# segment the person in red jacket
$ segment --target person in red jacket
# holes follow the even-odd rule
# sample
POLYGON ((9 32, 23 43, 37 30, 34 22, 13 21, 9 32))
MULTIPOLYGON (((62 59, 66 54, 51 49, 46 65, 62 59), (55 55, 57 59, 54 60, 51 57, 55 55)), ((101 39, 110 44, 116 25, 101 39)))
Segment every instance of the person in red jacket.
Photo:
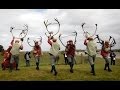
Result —
MULTIPOLYGON (((10 63, 11 55, 10 51, 12 48, 12 44, 14 40, 13 41, 12 39, 11 44, 8 48, 8 49, 4 51, 4 59, 1 65, 2 66, 2 70, 6 70, 5 69, 10 67, 10 63)), ((12 68, 15 68, 16 67, 16 63, 14 62, 12 66, 12 68)), ((14 38, 13 37, 13 39, 14 39, 14 38)))
POLYGON ((69 45, 68 43, 65 50, 67 57, 70 67, 70 72, 73 73, 74 60, 75 52, 76 49, 75 44, 74 45, 72 40, 69 40, 69 45))
POLYGON ((101 54, 102 56, 105 60, 105 66, 104 70, 106 70, 107 67, 108 69, 108 71, 111 72, 113 70, 110 69, 109 62, 109 58, 108 58, 110 51, 110 46, 109 41, 105 41, 103 45, 102 44, 101 54))
POLYGON ((36 64, 36 70, 39 70, 40 57, 42 55, 42 51, 40 46, 36 40, 35 45, 33 49, 33 54, 35 58, 36 64))

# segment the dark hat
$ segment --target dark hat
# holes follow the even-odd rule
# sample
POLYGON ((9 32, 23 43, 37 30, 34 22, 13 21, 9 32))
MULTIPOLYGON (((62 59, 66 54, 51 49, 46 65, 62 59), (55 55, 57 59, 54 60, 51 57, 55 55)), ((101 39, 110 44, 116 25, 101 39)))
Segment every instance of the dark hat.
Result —
POLYGON ((71 40, 67 41, 70 42, 74 42, 71 40))

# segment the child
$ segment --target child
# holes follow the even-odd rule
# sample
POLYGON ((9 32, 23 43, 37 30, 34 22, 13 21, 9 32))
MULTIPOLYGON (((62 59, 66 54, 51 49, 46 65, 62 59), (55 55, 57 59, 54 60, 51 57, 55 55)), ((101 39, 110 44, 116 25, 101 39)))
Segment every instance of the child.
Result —
POLYGON ((24 56, 24 57, 26 61, 26 67, 30 66, 30 61, 31 55, 30 57, 30 52, 26 52, 24 56))
POLYGON ((111 62, 111 66, 112 64, 115 65, 116 54, 112 51, 110 52, 111 62))

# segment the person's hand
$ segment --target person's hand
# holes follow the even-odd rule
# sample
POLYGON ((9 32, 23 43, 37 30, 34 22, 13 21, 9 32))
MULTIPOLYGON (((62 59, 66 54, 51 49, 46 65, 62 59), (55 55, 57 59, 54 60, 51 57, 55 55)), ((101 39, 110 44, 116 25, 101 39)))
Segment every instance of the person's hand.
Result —
POLYGON ((19 39, 23 42, 23 38, 19 39))
POLYGON ((48 36, 48 39, 51 39, 51 36, 48 36))
POLYGON ((53 39, 53 36, 48 36, 48 39, 53 39))

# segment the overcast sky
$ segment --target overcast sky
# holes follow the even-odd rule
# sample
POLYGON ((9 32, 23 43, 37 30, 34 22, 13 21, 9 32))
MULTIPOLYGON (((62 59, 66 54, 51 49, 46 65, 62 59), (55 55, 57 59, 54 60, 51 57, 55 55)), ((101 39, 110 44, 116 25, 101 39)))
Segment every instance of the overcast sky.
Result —
MULTIPOLYGON (((0 45, 3 45, 6 50, 10 44, 11 39, 12 41, 12 36, 10 32, 10 28, 11 26, 15 26, 17 28, 16 26, 23 26, 24 24, 28 24, 29 30, 28 34, 24 40, 23 44, 25 52, 26 51, 33 49, 28 45, 27 40, 28 37, 35 36, 35 37, 40 35, 41 36, 43 37, 43 42, 41 46, 43 51, 48 51, 50 47, 48 43, 47 42, 47 37, 45 36, 45 32, 47 32, 43 22, 48 19, 52 22, 54 21, 54 18, 58 18, 59 21, 61 25, 59 34, 60 33, 64 35, 68 35, 75 31, 76 30, 78 34, 76 45, 77 49, 85 49, 85 47, 83 44, 85 38, 83 36, 83 32, 81 26, 82 23, 85 22, 87 27, 90 28, 85 30, 89 30, 89 33, 93 34, 95 26, 96 23, 98 26, 98 30, 97 32, 103 40, 108 39, 110 35, 114 37, 116 39, 117 45, 113 48, 118 48, 120 49, 120 9, 0 9, 0 45)), ((74 40, 74 36, 68 36, 70 37, 66 37, 62 38, 63 43, 65 43, 67 40, 72 39, 74 40)), ((54 25, 50 27, 49 28, 53 27, 52 28, 52 30, 55 34, 57 31, 57 26, 54 25)), ((64 48, 58 39, 58 43, 60 43, 62 51, 64 48)), ((99 44, 98 47, 100 48, 99 44)), ((58 38, 58 36, 55 37, 58 38)))

